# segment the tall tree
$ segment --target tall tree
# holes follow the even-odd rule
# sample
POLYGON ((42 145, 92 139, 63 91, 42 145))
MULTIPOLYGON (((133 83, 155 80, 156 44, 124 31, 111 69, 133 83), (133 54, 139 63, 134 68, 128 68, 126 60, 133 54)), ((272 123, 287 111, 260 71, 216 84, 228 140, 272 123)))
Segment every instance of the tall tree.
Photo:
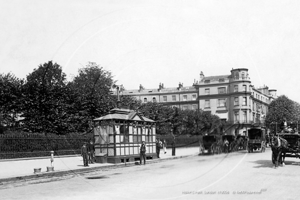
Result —
POLYGON ((284 119, 288 122, 295 122, 299 121, 299 104, 291 100, 287 97, 284 95, 280 96, 271 102, 269 106, 268 112, 266 116, 266 120, 265 122, 267 127, 269 128, 273 131, 278 131, 280 127, 279 125, 284 119))
POLYGON ((17 119, 18 121, 18 116, 20 112, 20 103, 22 98, 22 94, 21 90, 24 83, 23 79, 19 79, 9 72, 8 74, 0 74, 0 125, 3 127, 14 127, 16 124, 17 119))
POLYGON ((113 78, 110 72, 105 70, 97 64, 93 62, 89 62, 87 66, 79 70, 79 74, 74 78, 70 85, 76 96, 74 113, 73 114, 77 117, 73 118, 79 122, 77 127, 78 131, 89 131, 90 127, 90 122, 95 118, 107 113, 110 109, 114 107, 114 100, 110 92, 111 87, 114 83, 113 78))
POLYGON ((32 73, 27 76, 27 79, 23 89, 23 91, 26 95, 23 106, 23 111, 25 119, 25 127, 32 131, 37 132, 64 134, 68 130, 68 126, 66 122, 67 118, 67 112, 66 108, 67 106, 66 99, 68 95, 68 91, 66 85, 66 75, 62 72, 62 68, 56 63, 50 61, 41 65, 36 69, 34 69, 32 73))

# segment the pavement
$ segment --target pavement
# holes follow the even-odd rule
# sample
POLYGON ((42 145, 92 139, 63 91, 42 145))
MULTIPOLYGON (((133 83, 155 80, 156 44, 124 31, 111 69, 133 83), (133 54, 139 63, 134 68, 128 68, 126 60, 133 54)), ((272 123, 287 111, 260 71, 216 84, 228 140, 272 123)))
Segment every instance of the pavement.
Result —
MULTIPOLYGON (((36 179, 44 178, 59 177, 67 175, 72 175, 90 172, 105 169, 123 167, 137 164, 134 162, 130 162, 117 164, 105 163, 99 163, 89 164, 89 167, 83 167, 83 160, 80 155, 70 156, 54 156, 54 160, 53 165, 55 170, 47 172, 47 167, 51 167, 50 156, 48 157, 37 158, 17 159, 12 159, 0 160, 0 186, 9 183, 24 182, 36 179), (41 172, 37 173, 34 173, 34 169, 41 168, 41 172)), ((165 155, 161 149, 160 159, 148 160, 147 159, 147 163, 152 163, 164 161, 164 160, 177 159, 190 156, 194 156, 199 154, 199 147, 186 147, 182 148, 176 148, 176 156, 171 156, 172 150, 167 148, 167 152, 165 155)))

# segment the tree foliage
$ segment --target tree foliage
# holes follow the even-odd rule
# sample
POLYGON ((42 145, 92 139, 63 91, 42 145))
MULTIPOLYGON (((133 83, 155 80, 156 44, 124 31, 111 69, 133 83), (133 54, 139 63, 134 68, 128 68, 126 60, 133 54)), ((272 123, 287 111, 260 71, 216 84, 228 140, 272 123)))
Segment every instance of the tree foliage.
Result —
POLYGON ((79 73, 70 84, 70 88, 71 87, 75 95, 75 100, 73 116, 75 121, 77 121, 78 125, 76 128, 81 131, 87 131, 89 128, 89 122, 93 119, 108 111, 112 106, 110 100, 110 88, 113 83, 111 73, 104 70, 99 65, 90 62, 85 68, 79 69, 79 73))
MULTIPOLYGON (((23 123, 23 128, 28 131, 42 133, 66 134, 73 132, 87 133, 92 131, 92 120, 108 113, 111 109, 116 107, 118 102, 117 96, 111 94, 112 86, 117 84, 110 72, 105 70, 96 63, 90 62, 84 67, 80 69, 77 76, 71 81, 67 81, 61 66, 50 61, 42 64, 26 77, 26 80, 21 80, 10 74, 4 75, 0 75, 0 88, 1 124, 8 123, 13 124, 14 116, 21 113, 24 118, 23 123)), ((151 102, 144 104, 130 96, 122 95, 121 89, 119 99, 120 99, 122 108, 126 108, 140 112, 145 116, 157 122, 157 133, 162 135, 171 133, 177 135, 187 134, 196 135, 207 133, 212 133, 218 129, 222 124, 218 117, 203 111, 181 110, 158 103, 151 102)))
POLYGON ((57 64, 50 61, 41 65, 30 74, 27 77, 26 82, 23 88, 23 93, 27 95, 23 99, 23 106, 22 113, 25 118, 24 123, 24 127, 34 132, 55 133, 60 134, 68 130, 68 124, 66 123, 67 113, 67 103, 68 93, 66 85, 66 75, 62 72, 62 68, 57 64))
POLYGON ((178 108, 166 106, 162 104, 149 102, 142 105, 140 108, 141 113, 145 116, 156 121, 157 123, 157 134, 163 135, 172 133, 175 135, 189 134, 192 135, 201 135, 207 133, 211 133, 216 132, 221 133, 217 130, 222 126, 222 122, 218 116, 212 115, 207 112, 195 110, 179 110, 178 108))
POLYGON ((8 74, 0 74, 0 119, 1 133, 3 127, 10 127, 15 125, 18 117, 18 113, 20 112, 20 104, 22 96, 22 94, 21 90, 24 82, 22 79, 19 79, 9 72, 8 74))
POLYGON ((279 125, 284 119, 288 122, 296 123, 299 122, 300 111, 300 107, 298 103, 291 100, 287 97, 284 95, 280 96, 271 102, 269 106, 268 112, 266 116, 266 120, 265 122, 267 127, 271 129, 273 131, 277 130, 281 127, 279 125))

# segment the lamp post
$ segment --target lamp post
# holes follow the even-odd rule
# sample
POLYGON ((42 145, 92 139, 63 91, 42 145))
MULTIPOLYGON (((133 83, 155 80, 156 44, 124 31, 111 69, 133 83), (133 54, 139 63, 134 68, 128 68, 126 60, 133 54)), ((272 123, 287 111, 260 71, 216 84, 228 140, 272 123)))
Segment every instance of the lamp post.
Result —
POLYGON ((123 85, 117 85, 115 84, 111 87, 115 89, 116 89, 117 93, 117 108, 120 108, 121 107, 120 94, 120 89, 122 92, 123 88, 123 85))

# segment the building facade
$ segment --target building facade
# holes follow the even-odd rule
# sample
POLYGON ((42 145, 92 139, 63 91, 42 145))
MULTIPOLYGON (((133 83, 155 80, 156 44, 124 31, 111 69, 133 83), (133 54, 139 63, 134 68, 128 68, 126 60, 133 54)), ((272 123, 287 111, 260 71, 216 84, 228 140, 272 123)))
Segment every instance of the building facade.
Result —
POLYGON ((219 116, 222 120, 226 120, 231 126, 226 131, 227 134, 238 134, 245 135, 250 127, 255 124, 260 125, 264 123, 265 118, 270 102, 276 98, 276 90, 270 89, 266 86, 255 88, 250 81, 250 77, 246 68, 240 68, 236 69, 232 69, 228 75, 212 76, 205 77, 202 71, 200 74, 200 80, 195 80, 193 85, 184 87, 182 83, 179 83, 179 86, 175 88, 164 88, 163 84, 159 84, 158 89, 144 89, 141 85, 139 90, 124 90, 123 95, 133 96, 140 100, 144 103, 149 102, 159 102, 170 106, 174 106, 184 110, 189 109, 195 110, 200 109, 215 115, 219 116))
POLYGON ((124 90, 121 95, 128 95, 133 96, 137 99, 143 102, 143 103, 152 102, 162 103, 171 106, 176 107, 183 110, 192 109, 194 110, 199 109, 198 94, 198 93, 197 89, 193 86, 188 86, 184 87, 182 83, 179 83, 178 87, 170 88, 166 88, 165 89, 164 84, 160 83, 158 88, 154 89, 144 89, 140 84, 140 86, 138 90, 124 90))

